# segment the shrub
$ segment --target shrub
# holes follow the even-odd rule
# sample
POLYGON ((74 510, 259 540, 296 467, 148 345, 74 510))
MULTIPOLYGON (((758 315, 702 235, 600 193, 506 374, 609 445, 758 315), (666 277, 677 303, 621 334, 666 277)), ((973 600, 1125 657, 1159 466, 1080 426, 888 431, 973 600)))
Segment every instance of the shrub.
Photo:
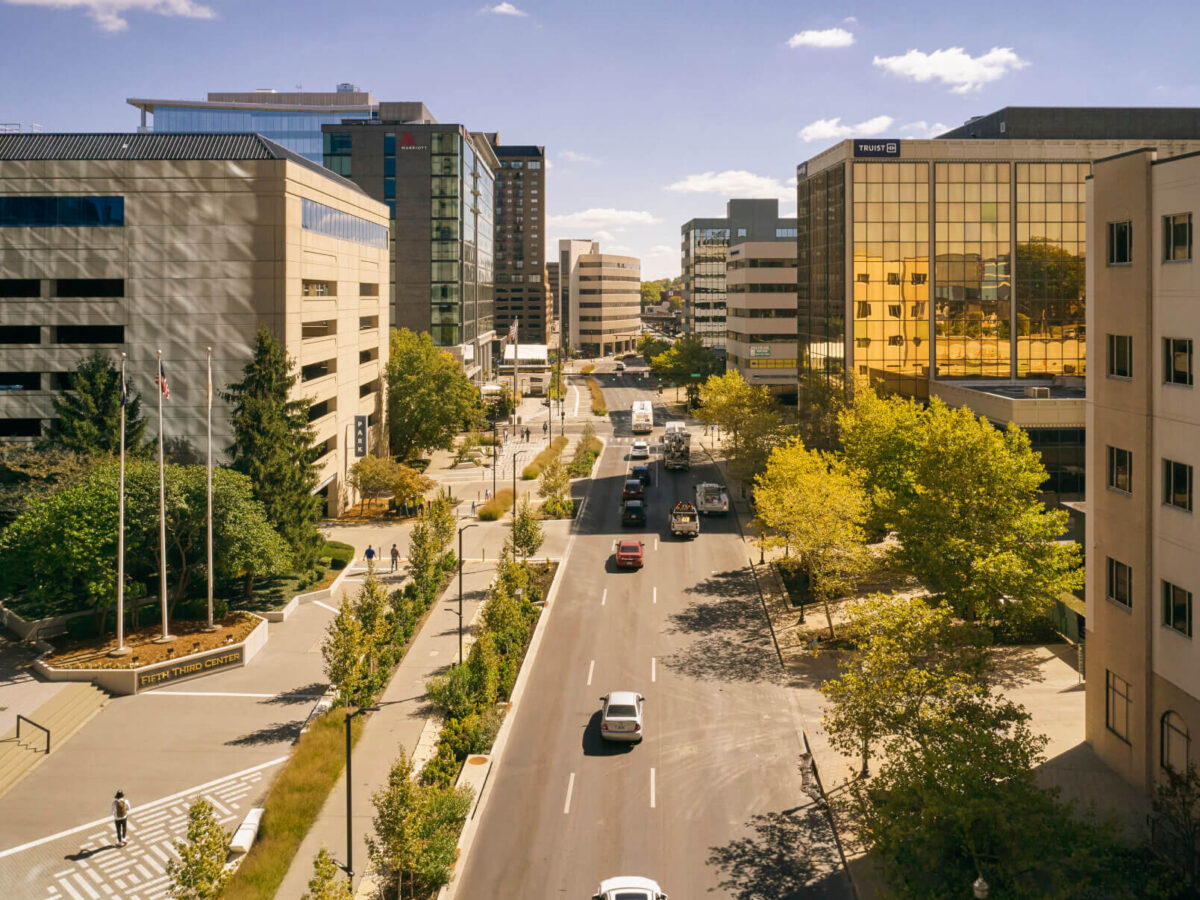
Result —
POLYGON ((541 510, 543 518, 553 519, 570 518, 574 517, 575 506, 574 502, 571 498, 557 497, 552 497, 544 501, 541 510))
POLYGON ((522 470, 522 479, 531 480, 540 476, 542 472, 553 460, 559 456, 568 444, 568 438, 561 436, 554 438, 549 446, 538 453, 533 460, 522 470))
MULTIPOLYGON (((192 597, 177 604, 173 617, 174 619, 200 621, 207 621, 207 597, 192 597)), ((228 603, 225 599, 214 597, 213 604, 213 612, 214 620, 220 619, 228 614, 228 603)))
POLYGON ((321 550, 322 556, 328 556, 331 570, 339 571, 347 566, 354 556, 354 548, 347 544, 335 541, 326 541, 321 550))
POLYGON ((599 383, 595 378, 587 378, 587 385, 591 395, 592 407, 592 414, 598 416, 603 416, 607 415, 606 403, 603 392, 599 383))
POLYGON ((603 444, 595 435, 594 429, 589 421, 585 427, 575 451, 574 457, 568 469, 570 477, 587 477, 590 473, 593 465, 603 448, 603 444))
POLYGON ((595 371, 595 364, 585 364, 580 370, 582 374, 586 375, 590 374, 595 371))
POLYGON ((457 778, 462 766, 462 761, 445 742, 439 742, 435 756, 426 763, 421 772, 421 779, 424 784, 446 788, 452 787, 457 778))
POLYGON ((513 491, 509 489, 501 489, 494 497, 478 509, 478 519, 485 521, 494 521, 500 518, 513 504, 513 491))

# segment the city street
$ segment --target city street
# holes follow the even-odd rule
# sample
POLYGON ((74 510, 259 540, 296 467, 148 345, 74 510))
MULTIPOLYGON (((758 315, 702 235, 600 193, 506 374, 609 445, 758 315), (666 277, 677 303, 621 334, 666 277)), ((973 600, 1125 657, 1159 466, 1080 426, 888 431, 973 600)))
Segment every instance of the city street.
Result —
MULTIPOLYGON (((802 749, 801 726, 757 594, 735 518, 705 519, 696 541, 675 540, 666 529, 667 512, 675 500, 689 497, 696 482, 717 476, 693 433, 693 469, 668 474, 655 454, 647 526, 639 533, 620 525, 620 488, 630 464, 629 409, 634 399, 658 398, 630 372, 615 381, 602 374, 614 430, 597 471, 564 580, 499 765, 492 776, 477 834, 451 894, 462 899, 486 896, 587 897, 602 878, 628 873, 654 877, 674 897, 699 897, 709 892, 729 897, 851 896, 825 819, 813 810, 804 792, 797 760, 802 749), (645 695, 645 739, 641 744, 607 746, 599 736, 600 696, 612 690, 635 690, 645 695), (622 535, 639 537, 645 543, 646 565, 639 571, 616 570, 612 558, 614 542, 622 535)), ((656 407, 656 426, 662 426, 664 409, 656 407)))

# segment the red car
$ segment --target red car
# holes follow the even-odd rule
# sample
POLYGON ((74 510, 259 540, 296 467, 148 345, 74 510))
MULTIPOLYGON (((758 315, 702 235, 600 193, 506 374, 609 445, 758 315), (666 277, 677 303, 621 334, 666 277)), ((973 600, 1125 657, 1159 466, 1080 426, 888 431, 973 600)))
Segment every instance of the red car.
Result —
POLYGON ((643 500, 645 496, 645 486, 640 478, 630 478, 625 481, 622 493, 622 500, 643 500))
POLYGON ((643 542, 635 540, 623 540, 618 543, 616 554, 616 565, 620 568, 641 568, 644 564, 643 542))

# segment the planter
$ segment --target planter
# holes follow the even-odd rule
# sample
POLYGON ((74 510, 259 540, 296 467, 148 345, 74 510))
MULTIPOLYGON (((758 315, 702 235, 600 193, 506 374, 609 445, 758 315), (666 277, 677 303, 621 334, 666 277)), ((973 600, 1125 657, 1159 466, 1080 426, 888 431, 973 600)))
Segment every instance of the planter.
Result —
POLYGON ((277 623, 285 621, 296 609, 300 604, 329 599, 340 586, 356 559, 352 558, 341 570, 332 583, 326 588, 316 591, 294 595, 289 602, 280 609, 264 611, 258 614, 269 622, 277 623))

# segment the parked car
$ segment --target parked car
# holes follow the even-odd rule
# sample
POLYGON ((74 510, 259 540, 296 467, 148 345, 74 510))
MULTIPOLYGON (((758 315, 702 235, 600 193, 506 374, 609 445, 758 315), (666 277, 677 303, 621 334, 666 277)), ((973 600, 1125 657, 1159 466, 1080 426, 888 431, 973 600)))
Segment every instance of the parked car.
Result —
POLYGON ((647 515, 644 501, 638 500, 628 500, 623 503, 621 520, 623 525, 645 525, 647 520, 647 515))
POLYGON ((644 440, 638 440, 633 443, 630 453, 630 459, 648 459, 650 455, 648 442, 644 440))
POLYGON ((644 698, 641 694, 631 691, 614 691, 600 698, 603 704, 601 714, 601 737, 606 740, 629 741, 640 742, 643 738, 643 706, 644 698))
POLYGON ((645 487, 651 485, 651 466, 644 464, 633 466, 630 475, 640 480, 645 487))
POLYGON ((620 876, 603 880, 591 900, 668 900, 668 895, 664 893, 657 883, 651 879, 638 876, 620 876))
POLYGON ((624 372, 626 369, 625 363, 621 361, 617 361, 615 366, 616 372, 624 372))
POLYGON ((615 556, 616 565, 620 568, 641 568, 644 564, 644 547, 641 541, 635 540, 621 540, 618 544, 615 556))
POLYGON ((637 478, 630 478, 625 481, 622 493, 622 500, 629 500, 634 499, 643 500, 645 495, 645 486, 641 480, 637 478))

